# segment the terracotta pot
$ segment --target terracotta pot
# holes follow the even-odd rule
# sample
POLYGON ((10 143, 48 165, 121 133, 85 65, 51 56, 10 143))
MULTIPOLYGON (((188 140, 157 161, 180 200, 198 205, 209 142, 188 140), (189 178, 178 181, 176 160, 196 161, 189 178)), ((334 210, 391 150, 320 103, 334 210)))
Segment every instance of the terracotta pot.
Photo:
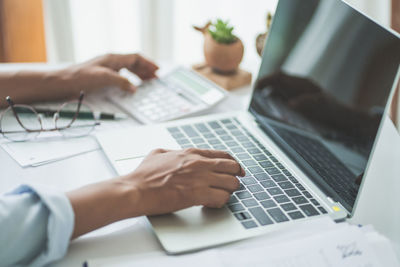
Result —
POLYGON ((221 44, 214 40, 208 31, 208 29, 211 24, 209 21, 205 26, 201 27, 194 26, 195 30, 202 32, 204 37, 204 50, 205 60, 208 66, 210 66, 214 71, 227 74, 234 73, 237 69, 243 57, 244 49, 243 44, 239 38, 233 43, 229 44, 221 44))
POLYGON ((208 66, 218 72, 225 73, 230 73, 236 71, 243 57, 244 52, 244 48, 243 44, 239 38, 234 43, 228 44, 223 44, 216 42, 208 32, 204 33, 204 34, 204 50, 205 60, 208 66))

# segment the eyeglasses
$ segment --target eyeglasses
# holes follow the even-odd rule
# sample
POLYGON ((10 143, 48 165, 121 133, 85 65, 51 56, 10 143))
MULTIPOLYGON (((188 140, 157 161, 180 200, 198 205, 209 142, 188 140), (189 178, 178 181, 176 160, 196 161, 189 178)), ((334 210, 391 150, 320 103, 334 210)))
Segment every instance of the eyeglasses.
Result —
POLYGON ((84 96, 84 92, 80 92, 80 96, 78 100, 70 101, 63 104, 59 107, 55 113, 47 112, 42 113, 29 105, 25 105, 15 104, 9 96, 5 99, 10 106, 0 114, 0 133, 6 138, 10 140, 19 142, 34 139, 42 132, 59 132, 66 137, 78 137, 88 135, 100 122, 97 121, 93 111, 88 104, 83 101, 84 96), (54 128, 44 129, 42 119, 43 115, 47 117, 53 117, 54 124, 54 128))

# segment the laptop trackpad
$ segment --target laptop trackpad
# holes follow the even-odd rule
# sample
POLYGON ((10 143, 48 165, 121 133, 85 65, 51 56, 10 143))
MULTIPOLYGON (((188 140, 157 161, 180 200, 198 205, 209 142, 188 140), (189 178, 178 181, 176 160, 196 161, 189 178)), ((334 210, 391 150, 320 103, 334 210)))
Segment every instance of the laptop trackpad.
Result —
POLYGON ((147 154, 156 148, 173 149, 180 149, 180 147, 166 129, 166 128, 158 126, 150 126, 146 127, 137 127, 130 129, 126 129, 119 131, 115 131, 97 134, 98 141, 119 175, 124 175, 134 170, 142 161, 147 154))

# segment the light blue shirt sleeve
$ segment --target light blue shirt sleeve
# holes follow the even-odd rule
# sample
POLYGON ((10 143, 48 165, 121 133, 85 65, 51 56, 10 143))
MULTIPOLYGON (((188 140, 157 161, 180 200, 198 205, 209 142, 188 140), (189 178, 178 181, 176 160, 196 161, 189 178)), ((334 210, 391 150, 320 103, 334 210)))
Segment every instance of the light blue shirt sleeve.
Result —
POLYGON ((42 186, 22 185, 13 191, 4 195, 0 196, 0 266, 42 266, 63 257, 66 253, 72 233, 74 225, 74 215, 71 204, 65 194, 56 190, 42 186))

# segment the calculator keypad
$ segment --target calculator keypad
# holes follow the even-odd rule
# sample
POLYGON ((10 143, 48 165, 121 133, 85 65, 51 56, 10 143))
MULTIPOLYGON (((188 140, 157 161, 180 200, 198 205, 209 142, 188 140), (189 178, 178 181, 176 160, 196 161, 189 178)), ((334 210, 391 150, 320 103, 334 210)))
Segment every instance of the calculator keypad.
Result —
POLYGON ((120 99, 118 104, 120 105, 129 112, 140 119, 143 118, 148 121, 153 122, 161 122, 170 120, 184 116, 199 110, 205 106, 202 103, 196 104, 189 101, 182 97, 174 91, 156 80, 141 85, 135 94, 126 94, 122 97, 120 99))

